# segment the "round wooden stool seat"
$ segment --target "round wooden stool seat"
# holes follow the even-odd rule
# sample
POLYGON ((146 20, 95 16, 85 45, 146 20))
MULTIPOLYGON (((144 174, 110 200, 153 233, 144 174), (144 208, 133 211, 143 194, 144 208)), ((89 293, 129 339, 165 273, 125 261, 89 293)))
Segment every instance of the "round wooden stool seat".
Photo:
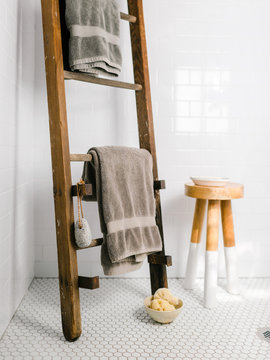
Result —
POLYGON ((244 185, 237 183, 227 183, 225 187, 202 186, 197 186, 190 182, 185 184, 185 195, 191 197, 199 199, 214 200, 228 200, 242 198, 244 194, 244 185))

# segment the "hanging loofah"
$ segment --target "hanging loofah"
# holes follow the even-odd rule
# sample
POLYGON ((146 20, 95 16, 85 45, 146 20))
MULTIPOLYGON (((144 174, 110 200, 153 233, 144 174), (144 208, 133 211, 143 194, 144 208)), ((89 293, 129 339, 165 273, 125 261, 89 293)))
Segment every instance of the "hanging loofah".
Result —
POLYGON ((85 218, 82 218, 81 221, 77 220, 75 224, 75 237, 77 246, 81 248, 84 248, 89 246, 91 242, 92 238, 91 230, 87 221, 85 218))
POLYGON ((80 248, 85 248, 89 246, 91 242, 92 238, 92 235, 91 230, 87 221, 84 217, 83 213, 82 204, 82 197, 80 193, 79 185, 84 184, 83 180, 81 179, 79 183, 77 183, 77 192, 78 212, 78 219, 75 223, 75 237, 76 245, 80 248))

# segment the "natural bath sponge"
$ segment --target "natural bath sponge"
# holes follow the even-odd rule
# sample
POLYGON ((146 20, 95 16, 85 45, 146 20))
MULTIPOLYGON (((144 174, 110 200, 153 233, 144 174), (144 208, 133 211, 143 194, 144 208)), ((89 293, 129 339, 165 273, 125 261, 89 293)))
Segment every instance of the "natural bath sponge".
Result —
POLYGON ((152 310, 163 311, 172 311, 176 308, 167 301, 162 299, 155 299, 151 301, 150 308, 154 309, 152 310))
POLYGON ((166 300, 170 304, 176 306, 178 304, 179 300, 178 298, 173 296, 170 291, 166 288, 161 288, 157 290, 154 295, 154 299, 161 299, 166 300))

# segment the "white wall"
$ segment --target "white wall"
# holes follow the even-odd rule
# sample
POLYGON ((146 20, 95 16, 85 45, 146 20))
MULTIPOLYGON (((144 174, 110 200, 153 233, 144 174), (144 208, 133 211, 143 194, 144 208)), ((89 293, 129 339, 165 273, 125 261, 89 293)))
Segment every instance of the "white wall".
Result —
POLYGON ((0 21, 0 41, 1 45, 0 64, 0 106, 1 110, 0 127, 0 252, 0 338, 3 333, 27 289, 34 275, 33 218, 33 131, 34 117, 34 60, 35 56, 34 45, 34 17, 35 9, 34 0, 27 1, 19 0, 1 2, 0 21))
MULTIPOLYGON (((160 179, 166 179, 167 189, 162 192, 162 204, 167 254, 173 254, 173 267, 168 269, 169 276, 184 276, 193 213, 194 201, 184 197, 183 187, 190 175, 228 176, 245 184, 245 198, 233 202, 240 271, 240 276, 270 276, 269 260, 270 256, 269 233, 270 220, 269 195, 266 188, 270 178, 270 1, 247 0, 243 1, 216 0, 200 1, 169 0, 145 0, 144 3, 155 126, 160 179)), ((71 152, 86 152, 88 148, 95 145, 116 144, 134 146, 138 145, 134 96, 132 92, 72 82, 66 85, 71 152)), ((37 71, 35 131, 36 146, 35 177, 35 240, 36 256, 35 271, 37 276, 56 276, 57 270, 47 111, 40 11, 37 14, 36 49, 36 67, 37 71)), ((79 257, 80 275, 102 275, 98 248, 81 251, 79 257)), ((124 64, 121 80, 132 81, 132 72, 128 28, 128 24, 122 23, 122 40, 124 64)), ((100 236, 96 204, 85 204, 84 208, 95 237, 100 236)), ((80 178, 82 164, 72 164, 74 183, 80 178)), ((220 275, 224 276, 224 262, 221 241, 220 244, 220 275)), ((127 276, 148 276, 148 267, 146 263, 142 270, 127 276)), ((203 275, 203 260, 201 262, 199 275, 203 275)), ((125 0, 120 0, 126 11, 125 0)))

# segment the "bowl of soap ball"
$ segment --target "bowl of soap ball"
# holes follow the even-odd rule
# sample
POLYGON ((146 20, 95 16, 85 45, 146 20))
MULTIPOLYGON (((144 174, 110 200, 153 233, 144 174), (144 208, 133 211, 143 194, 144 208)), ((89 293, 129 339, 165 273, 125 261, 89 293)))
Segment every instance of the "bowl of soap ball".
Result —
POLYGON ((153 296, 149 296, 144 300, 144 304, 147 312, 152 319, 160 323, 166 324, 172 322, 178 316, 181 311, 183 306, 183 301, 172 295, 172 293, 166 288, 159 288, 153 296))

